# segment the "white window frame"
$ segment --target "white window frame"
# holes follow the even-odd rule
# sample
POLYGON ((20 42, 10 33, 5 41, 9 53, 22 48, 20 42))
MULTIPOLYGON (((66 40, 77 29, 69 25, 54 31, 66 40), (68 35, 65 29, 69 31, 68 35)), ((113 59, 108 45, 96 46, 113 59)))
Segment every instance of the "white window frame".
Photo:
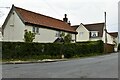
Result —
POLYGON ((56 31, 56 33, 55 37, 60 37, 60 33, 62 33, 60 31, 56 31))
POLYGON ((99 37, 98 36, 98 31, 91 31, 91 37, 99 37), (94 35, 95 33, 95 36, 94 35))
POLYGON ((40 34, 39 31, 39 27, 33 27, 32 30, 33 33, 40 34))

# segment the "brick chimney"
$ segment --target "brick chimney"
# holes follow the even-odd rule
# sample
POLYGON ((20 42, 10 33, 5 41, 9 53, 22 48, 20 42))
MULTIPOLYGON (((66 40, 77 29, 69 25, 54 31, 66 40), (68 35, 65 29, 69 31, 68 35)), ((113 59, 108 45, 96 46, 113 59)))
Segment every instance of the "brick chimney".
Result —
POLYGON ((63 15, 65 16, 63 19, 63 21, 68 22, 67 14, 63 15))
POLYGON ((68 24, 71 25, 70 21, 69 20, 68 24))

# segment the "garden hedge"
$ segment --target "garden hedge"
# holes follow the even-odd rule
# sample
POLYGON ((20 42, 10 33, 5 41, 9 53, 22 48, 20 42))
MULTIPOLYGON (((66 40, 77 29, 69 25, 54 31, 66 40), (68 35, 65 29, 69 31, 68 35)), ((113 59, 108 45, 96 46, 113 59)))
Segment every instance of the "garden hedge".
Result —
POLYGON ((66 58, 70 58, 76 56, 84 56, 89 55, 95 53, 103 53, 103 42, 101 41, 96 41, 94 42, 78 43, 32 43, 16 42, 2 42, 2 58, 5 59, 17 59, 28 58, 26 59, 33 58, 39 58, 37 59, 42 58, 61 58, 61 56, 63 53, 66 58))

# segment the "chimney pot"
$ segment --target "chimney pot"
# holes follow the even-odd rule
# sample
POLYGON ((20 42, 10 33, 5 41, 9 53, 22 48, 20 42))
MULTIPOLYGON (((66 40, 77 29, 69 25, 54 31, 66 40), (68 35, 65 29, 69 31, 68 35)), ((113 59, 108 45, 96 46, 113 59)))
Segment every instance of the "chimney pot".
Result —
POLYGON ((71 25, 70 20, 68 24, 71 25))
POLYGON ((67 14, 65 14, 63 20, 63 21, 68 22, 67 14))

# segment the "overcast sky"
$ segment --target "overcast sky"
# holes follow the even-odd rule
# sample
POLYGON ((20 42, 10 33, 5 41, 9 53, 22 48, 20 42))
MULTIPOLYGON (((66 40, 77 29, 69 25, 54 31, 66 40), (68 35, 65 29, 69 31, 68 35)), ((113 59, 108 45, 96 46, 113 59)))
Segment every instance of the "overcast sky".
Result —
POLYGON ((107 27, 108 31, 113 32, 118 31, 118 1, 120 0, 0 0, 0 20, 0 25, 2 25, 10 9, 5 8, 1 8, 2 7, 11 7, 12 5, 13 4, 18 7, 19 7, 36 12, 42 14, 56 18, 62 20, 64 16, 64 14, 67 14, 67 16, 70 21, 72 25, 79 25, 81 23, 85 24, 94 23, 104 22, 104 13, 106 10, 107 14, 107 27))

